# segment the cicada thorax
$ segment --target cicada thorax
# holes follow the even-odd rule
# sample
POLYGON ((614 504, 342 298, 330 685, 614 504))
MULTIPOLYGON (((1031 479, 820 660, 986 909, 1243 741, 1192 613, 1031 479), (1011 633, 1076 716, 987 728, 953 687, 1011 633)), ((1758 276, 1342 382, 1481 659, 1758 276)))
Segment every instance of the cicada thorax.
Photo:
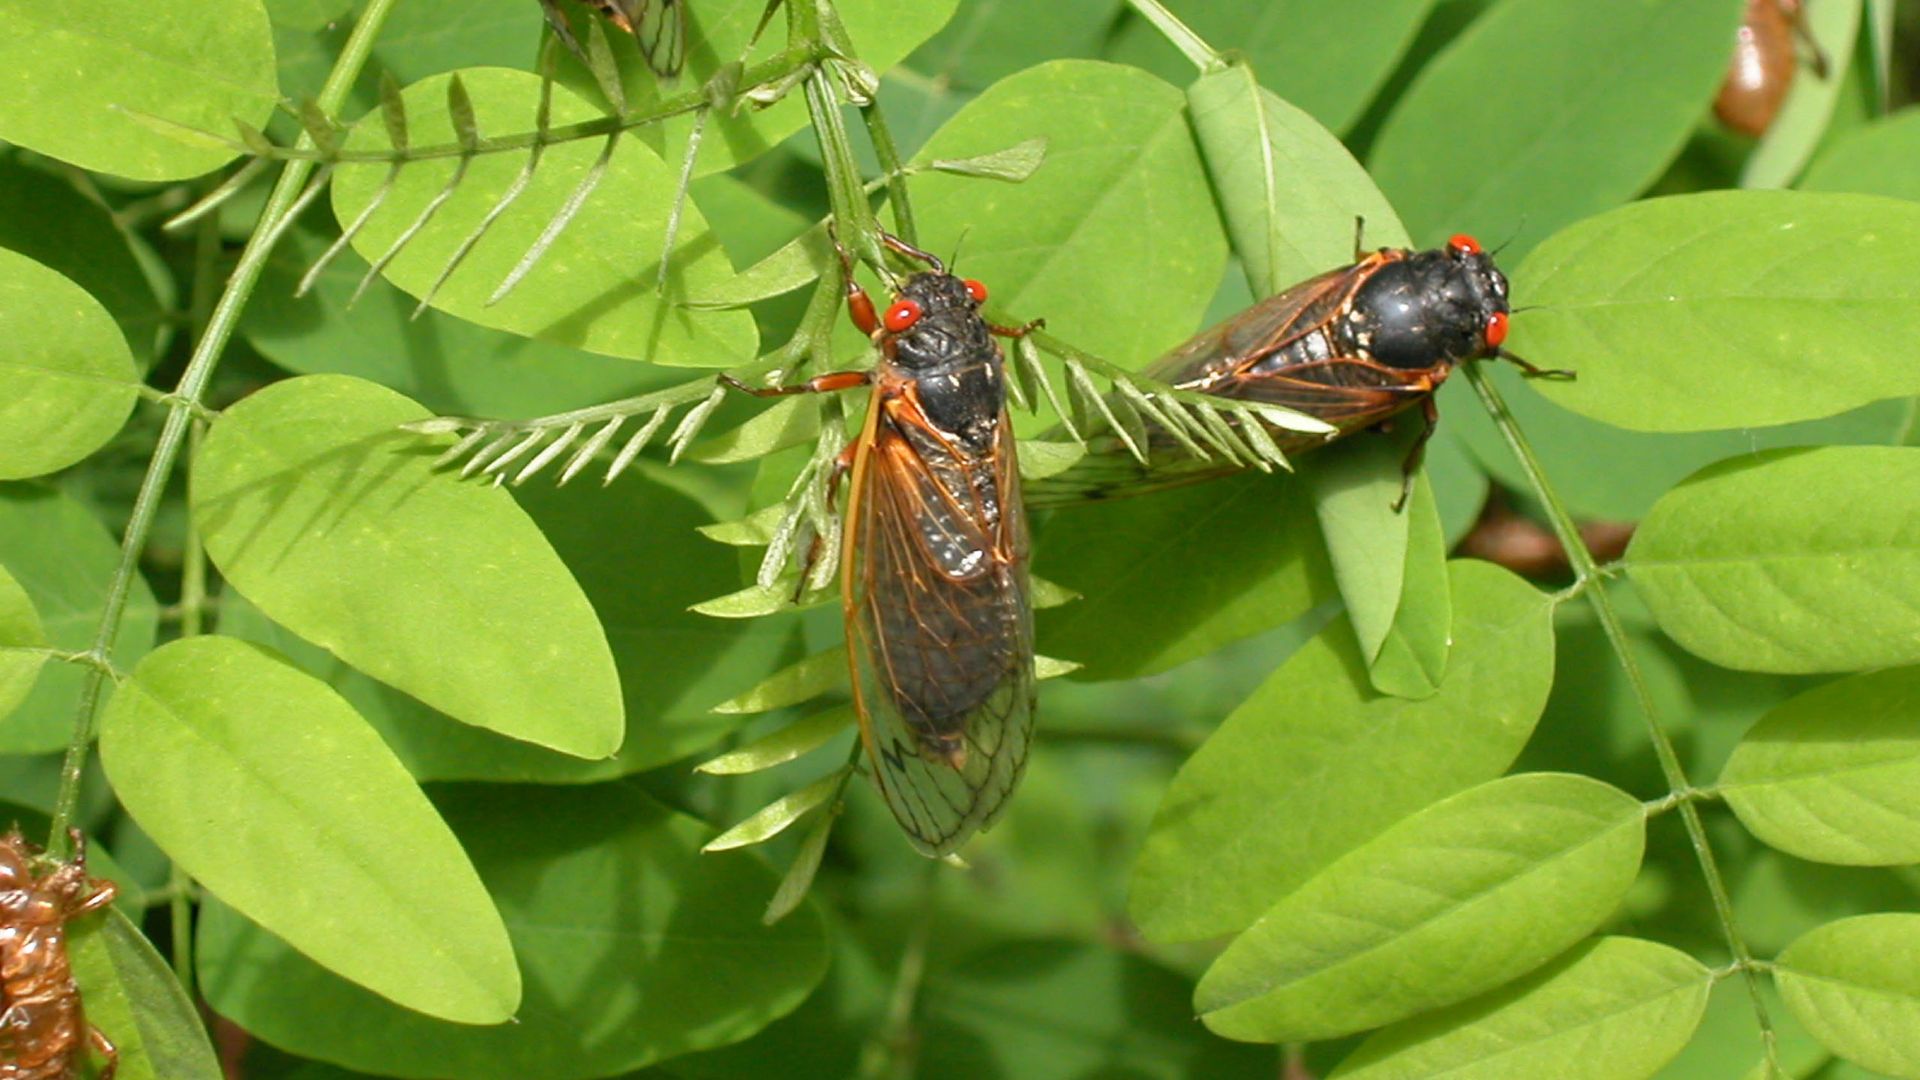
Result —
POLYGON ((1825 60, 1807 32, 1801 0, 1748 0, 1728 69, 1714 106, 1717 118, 1728 127, 1756 138, 1763 135, 1776 117, 1796 77, 1799 64, 1799 42, 1806 42, 1815 70, 1825 73, 1825 60))
POLYGON ((110 1079, 118 1060, 111 1041, 87 1024, 79 990, 73 980, 67 949, 68 920, 110 903, 115 893, 113 884, 88 878, 78 835, 74 859, 42 874, 34 871, 35 851, 16 830, 0 838, 0 1078, 7 1080, 61 1080, 74 1074, 84 1047, 91 1042, 107 1061, 99 1076, 110 1079))

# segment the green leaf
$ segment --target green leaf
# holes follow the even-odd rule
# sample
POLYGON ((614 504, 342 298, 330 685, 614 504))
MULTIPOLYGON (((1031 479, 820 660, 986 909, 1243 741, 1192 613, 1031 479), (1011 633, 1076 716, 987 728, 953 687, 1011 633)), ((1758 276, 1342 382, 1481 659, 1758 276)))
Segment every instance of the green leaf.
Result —
POLYGON ((1445 566, 1449 543, 1427 479, 1424 473, 1417 478, 1406 512, 1411 522, 1403 590, 1387 634, 1369 668, 1369 677, 1376 689, 1403 697, 1420 698, 1436 691, 1445 673, 1451 644, 1452 602, 1445 566))
POLYGON ((1162 671, 1301 616, 1338 595, 1302 484, 1290 477, 1249 474, 1168 491, 1145 498, 1091 503, 1054 512, 1037 521, 1034 571, 1083 595, 1082 601, 1037 614, 1038 638, 1050 653, 1085 664, 1089 680, 1122 678, 1162 671))
POLYGON ((1366 688, 1366 671, 1345 621, 1335 621, 1269 678, 1184 765, 1167 790, 1133 872, 1129 913, 1155 941, 1198 939, 1243 930, 1283 894, 1416 809, 1500 774, 1524 745, 1545 704, 1552 679, 1553 640, 1548 599, 1512 575, 1489 564, 1462 561, 1449 564, 1455 608, 1450 670, 1437 695, 1418 701, 1376 695, 1366 688))
POLYGON ((1405 452, 1400 440, 1361 439, 1341 453, 1318 458, 1302 476, 1313 493, 1314 507, 1344 602, 1376 690, 1411 697, 1427 696, 1436 688, 1446 666, 1451 616, 1445 569, 1446 547, 1428 483, 1422 477, 1404 510, 1393 509, 1402 492, 1405 452))
POLYGON ((1743 5, 1742 0, 1645 0, 1612 6, 1601 19, 1587 0, 1511 0, 1492 6, 1419 73, 1384 124, 1371 154, 1370 169, 1420 245, 1433 245, 1456 231, 1503 239, 1522 252, 1556 229, 1627 200, 1655 179, 1676 155, 1720 84, 1743 5))
POLYGON ((1364 219, 1367 244, 1405 246, 1409 242, 1396 214, 1349 151, 1305 112, 1258 85, 1250 68, 1238 65, 1200 77, 1187 90, 1188 110, 1231 237, 1256 296, 1274 295, 1299 281, 1354 258, 1354 218, 1364 219))
POLYGON ((138 374, 120 329, 106 309, 71 280, 33 260, 0 247, 0 334, 8 343, 7 363, 0 365, 0 479, 22 479, 56 471, 84 459, 105 444, 126 422, 137 396, 138 374))
POLYGON ((1637 202, 1570 227, 1542 244, 1514 276, 1513 295, 1538 308, 1515 319, 1512 346, 1520 354, 1579 371, 1579 379, 1539 386, 1551 399, 1586 416, 1641 431, 1687 431, 1776 424, 1828 416, 1886 397, 1920 393, 1920 379, 1901 342, 1920 334, 1920 205, 1872 196, 1759 191, 1702 193, 1637 202))
POLYGON ((712 775, 738 775, 761 771, 798 758, 820 747, 855 724, 856 716, 850 705, 824 711, 794 722, 746 745, 696 766, 696 771, 712 775))
POLYGON ((278 97, 271 27, 259 0, 102 0, 81 13, 32 0, 0 0, 0 24, 8 27, 0 47, 0 139, 92 170, 142 180, 182 179, 204 173, 234 158, 234 150, 170 131, 175 125, 221 134, 230 133, 234 117, 260 126, 268 118, 278 97))
MULTIPOLYGON (((1862 4, 1857 2, 1811 4, 1804 15, 1809 33, 1827 58, 1828 70, 1824 79, 1805 61, 1799 63, 1787 97, 1742 171, 1740 185, 1746 188, 1787 187, 1813 155, 1826 132, 1855 53, 1854 43, 1861 27, 1862 4)), ((1796 40, 1796 52, 1805 53, 1805 47, 1796 40)))
MULTIPOLYGON (((1362 5, 1329 4, 1321 0, 1171 0, 1166 6, 1212 44, 1246 54, 1266 87, 1334 130, 1345 131, 1359 119, 1365 106, 1392 72, 1434 4, 1434 0, 1378 0, 1362 5)), ((1184 82, 1193 71, 1144 20, 1133 20, 1119 36, 1115 58, 1143 64, 1169 80, 1184 82)))
POLYGON ((597 401, 614 400, 661 388, 685 375, 488 328, 430 309, 420 310, 415 300, 378 277, 355 302, 353 297, 368 267, 349 249, 328 265, 304 296, 296 296, 297 284, 326 247, 326 240, 310 229, 294 229, 274 248, 261 282, 242 317, 241 331, 253 347, 278 366, 297 374, 348 374, 377 382, 445 416, 523 417, 553 414, 597 401))
POLYGON ((28 697, 46 659, 47 637, 31 597, 4 567, 0 567, 0 725, 28 697))
MULTIPOLYGON (((548 147, 531 180, 434 296, 433 306, 474 323, 588 351, 675 365, 726 366, 749 362, 758 349, 751 316, 743 312, 687 310, 655 292, 667 220, 678 186, 677 173, 633 138, 620 139, 597 187, 531 273, 505 297, 493 303, 494 293, 600 158, 605 140, 581 140, 548 147)), ((414 296, 423 296, 523 171, 525 155, 501 153, 471 158, 464 178, 430 220, 382 269, 389 280, 414 296)), ((402 170, 387 189, 388 168, 382 164, 347 165, 339 169, 331 192, 340 221, 352 222, 380 197, 380 205, 352 243, 368 260, 380 260, 443 191, 460 161, 446 158, 415 162, 402 170)), ((470 69, 460 72, 484 132, 530 129, 541 92, 541 79, 529 73, 500 69, 470 69)), ((668 278, 669 296, 700 292, 732 275, 731 267, 695 206, 684 207, 668 278)), ((451 75, 427 78, 405 90, 415 144, 448 143, 454 134, 445 99, 451 75)), ((562 88, 554 89, 552 121, 557 125, 594 118, 599 112, 562 88)), ((357 151, 389 147, 385 124, 371 115, 355 125, 346 146, 357 151)))
POLYGON ((1911 961, 1920 945, 1920 914, 1902 913, 1859 916, 1814 928, 1783 951, 1774 964, 1775 981, 1793 1014, 1831 1051, 1864 1067, 1899 1077, 1920 1077, 1920 970, 1911 961))
MULTIPOLYGON (((913 193, 922 246, 945 252, 965 235, 961 266, 990 289, 989 313, 997 322, 1013 324, 1044 316, 1050 331, 1095 354, 1135 367, 1192 332, 1218 282, 1226 248, 1179 91, 1140 70, 1086 61, 1056 61, 1020 72, 996 84, 947 122, 913 158, 917 162, 993 153, 1032 137, 1047 139, 1047 160, 1029 181, 1014 185, 939 174, 920 176, 913 193), (1151 288, 1121 269, 1152 266, 1151 288)), ((1040 430, 1046 420, 1026 417, 1021 429, 1040 430)))
POLYGON ((1920 862, 1920 668, 1906 667, 1873 672, 1835 681, 1797 696, 1767 713, 1744 737, 1723 770, 1717 787, 1745 826, 1766 843, 1801 858, 1845 865, 1896 865, 1920 862))
POLYGON ((526 995, 513 1024, 483 1027, 445 1023, 402 1010, 328 973, 218 903, 208 905, 201 922, 199 969, 207 998, 216 1010, 277 1047, 353 1069, 416 1076, 459 1076, 473 1080, 580 1079, 621 1074, 664 1057, 739 1041, 795 1007, 822 977, 827 958, 821 917, 811 904, 770 929, 760 924, 761 907, 774 888, 775 874, 751 853, 699 854, 711 827, 663 806, 629 784, 585 787, 458 785, 437 789, 435 799, 497 900, 525 973, 526 995))
POLYGON ((151 365, 157 348, 175 330, 168 313, 174 302, 172 277, 148 274, 143 264, 152 254, 141 238, 122 230, 110 208, 85 196, 71 183, 15 154, 0 160, 0 203, 8 212, 0 216, 0 246, 40 263, 73 281, 102 305, 115 317, 141 371, 151 365))
MULTIPOLYGON (((120 561, 119 543, 83 505, 66 495, 26 485, 0 486, 0 563, 25 590, 54 649, 77 652, 90 649, 97 634, 105 598, 120 561)), ((69 742, 75 721, 75 706, 88 670, 79 664, 56 664, 44 669, 25 702, 9 716, 0 719, 0 753, 32 753, 59 749, 69 742)), ((152 647, 157 631, 157 603, 143 577, 135 573, 113 650, 114 662, 125 670, 152 647)))
POLYGON ((101 716, 101 755, 117 795, 141 827, 195 880, 315 960, 408 1008, 462 1023, 497 1024, 513 1016, 521 998, 520 976, 504 926, 458 842, 391 753, 344 699, 266 649, 230 638, 207 636, 177 640, 151 654, 116 691, 101 716))
POLYGON ((713 712, 727 714, 753 714, 804 702, 830 690, 846 685, 849 675, 845 646, 837 646, 812 655, 775 673, 749 690, 714 706, 713 712))
POLYGON ((703 852, 713 853, 761 843, 781 833, 807 814, 838 794, 844 786, 849 770, 841 769, 828 774, 798 790, 785 795, 727 830, 703 846, 703 852))
POLYGON ((1920 174, 1910 166, 1920 155, 1920 107, 1908 107, 1838 138, 1820 153, 1798 186, 1811 191, 1854 192, 1920 200, 1920 174))
POLYGON ((1216 1040, 1189 1016, 1190 980, 1148 958, 1128 951, 1081 942, 1047 938, 993 943, 929 972, 917 1021, 922 1045, 941 1050, 922 1054, 915 1076, 923 1080, 974 1080, 981 1077, 1173 1078, 1274 1076, 1272 1052, 1216 1040))
POLYGON ((1632 580, 1666 633, 1693 653, 1722 666, 1743 670, 1800 673, 1852 670, 1920 662, 1920 635, 1912 618, 1920 597, 1920 449, 1879 447, 1823 447, 1762 452, 1713 466, 1692 477, 1659 502, 1637 531, 1626 556, 1632 580))
POLYGON ((624 728, 616 671, 600 625, 580 588, 531 521, 504 492, 462 482, 431 468, 431 443, 397 428, 429 415, 415 404, 374 384, 343 376, 309 376, 274 384, 226 410, 212 427, 195 463, 189 500, 211 558, 230 582, 274 619, 364 671, 461 720, 583 758, 605 758, 619 747, 624 728))
POLYGON ((1466 999, 1533 970, 1583 938, 1612 914, 1636 876, 1644 849, 1646 817, 1638 800, 1600 781, 1568 774, 1526 774, 1493 781, 1433 804, 1343 856, 1282 898, 1221 954, 1201 980, 1193 1000, 1209 1029, 1231 1038, 1264 1042, 1312 1041, 1353 1033, 1466 999))
POLYGON ((69 948, 76 981, 81 988, 88 1022, 109 1036, 119 1051, 119 1067, 115 1080, 220 1080, 223 1075, 197 1011, 166 962, 142 934, 117 908, 109 908, 103 918, 83 920, 73 928, 69 948))
POLYGON ((1497 1080, 1550 1076, 1558 1080, 1625 1080, 1653 1075, 1689 1041, 1705 1009, 1714 978, 1698 961, 1670 947, 1634 938, 1608 937, 1585 944, 1538 973, 1484 997, 1383 1030, 1365 1041, 1328 1080, 1412 1080, 1443 1075, 1453 1080, 1497 1080))

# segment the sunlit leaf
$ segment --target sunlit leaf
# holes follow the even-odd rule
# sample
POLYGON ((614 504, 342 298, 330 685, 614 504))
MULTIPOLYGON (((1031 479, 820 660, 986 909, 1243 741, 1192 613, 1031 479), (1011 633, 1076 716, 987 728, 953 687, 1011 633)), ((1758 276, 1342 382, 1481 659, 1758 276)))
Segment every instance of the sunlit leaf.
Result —
POLYGON ((603 758, 619 748, 624 728, 616 673, 601 626, 576 582, 525 514, 506 494, 435 472, 420 438, 399 430, 399 424, 426 417, 426 410, 374 384, 342 376, 309 376, 279 383, 224 411, 195 462, 190 501, 212 560, 233 585, 276 620, 358 667, 458 719, 582 757, 603 758))
POLYGON ((324 965, 407 1007, 462 1023, 499 1023, 513 1015, 521 997, 520 977, 499 915, 453 835, 377 735, 329 688, 258 646, 218 635, 176 640, 150 655, 115 692, 101 718, 101 756, 118 796, 141 826, 194 879, 324 965))

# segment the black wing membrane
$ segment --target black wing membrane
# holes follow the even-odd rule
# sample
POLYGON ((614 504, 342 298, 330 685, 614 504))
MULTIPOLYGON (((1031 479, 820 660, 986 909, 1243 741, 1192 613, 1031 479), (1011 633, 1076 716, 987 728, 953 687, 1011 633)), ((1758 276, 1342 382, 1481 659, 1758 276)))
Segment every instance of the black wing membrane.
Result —
POLYGON ((970 466, 956 458, 930 429, 903 428, 876 397, 854 469, 846 551, 846 623, 861 730, 878 789, 916 849, 929 856, 944 856, 999 817, 1024 768, 1033 728, 1035 689, 1024 519, 1014 465, 1014 442, 1004 414, 998 424, 998 451, 986 465, 970 466))

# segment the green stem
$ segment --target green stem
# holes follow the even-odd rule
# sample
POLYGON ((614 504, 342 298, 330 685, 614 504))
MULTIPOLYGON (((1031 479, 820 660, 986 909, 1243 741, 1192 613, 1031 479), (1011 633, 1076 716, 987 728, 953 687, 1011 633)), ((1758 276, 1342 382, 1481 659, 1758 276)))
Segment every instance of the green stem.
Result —
MULTIPOLYGON (((208 383, 267 262, 281 220, 298 197, 314 164, 293 160, 278 179, 260 219, 220 297, 176 387, 164 426, 135 501, 123 539, 120 561, 111 580, 90 651, 103 664, 108 663, 140 562, 172 473, 208 383)), ((102 667, 95 667, 83 682, 54 810, 49 850, 66 854, 66 831, 74 818, 93 732, 93 722, 105 681, 102 667)), ((374 39, 396 0, 370 0, 316 101, 329 116, 337 112, 371 51, 374 39)))
POLYGON ((806 82, 806 96, 811 122, 821 151, 827 177, 829 200, 840 244, 848 245, 873 267, 882 268, 884 264, 870 205, 850 143, 830 74, 822 68, 817 68, 806 82))
POLYGON ((894 221, 894 234, 910 245, 919 246, 916 226, 905 181, 907 174, 899 156, 897 148, 877 100, 865 107, 862 112, 875 153, 883 172, 894 221))
MULTIPOLYGON (((1571 518, 1549 482, 1524 433, 1482 364, 1467 364, 1465 373, 1521 466, 1575 572, 1576 580, 1587 584, 1584 593, 1626 675, 1635 700, 1643 716, 1665 780, 1672 794, 1694 790, 1669 736, 1659 722, 1656 707, 1600 571, 1571 518)), ((1773 1030, 1752 955, 1737 928, 1731 899, 1694 799, 1682 798, 1676 804, 1730 951, 1745 976, 1761 1032, 1764 1052, 1770 1068, 1780 1073, 1773 1030)))
POLYGON ((1196 33, 1156 0, 1129 0, 1130 6, 1150 23, 1204 75, 1228 67, 1227 60, 1196 33))

